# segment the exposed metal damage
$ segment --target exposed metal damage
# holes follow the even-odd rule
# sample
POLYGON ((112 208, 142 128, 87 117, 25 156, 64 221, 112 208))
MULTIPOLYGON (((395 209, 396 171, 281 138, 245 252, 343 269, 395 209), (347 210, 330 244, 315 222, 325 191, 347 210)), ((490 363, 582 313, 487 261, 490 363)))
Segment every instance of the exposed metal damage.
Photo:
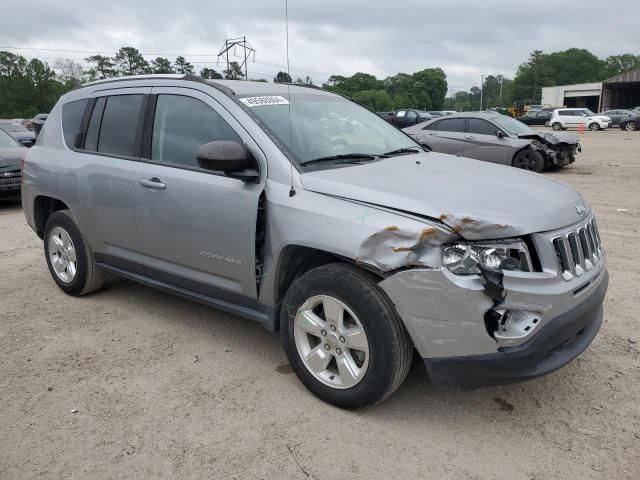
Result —
POLYGON ((533 135, 522 135, 518 138, 525 139, 531 139, 528 148, 539 152, 544 156, 546 165, 558 168, 568 165, 575 162, 575 154, 581 151, 581 146, 576 136, 571 134, 556 134, 548 132, 543 132, 533 135))

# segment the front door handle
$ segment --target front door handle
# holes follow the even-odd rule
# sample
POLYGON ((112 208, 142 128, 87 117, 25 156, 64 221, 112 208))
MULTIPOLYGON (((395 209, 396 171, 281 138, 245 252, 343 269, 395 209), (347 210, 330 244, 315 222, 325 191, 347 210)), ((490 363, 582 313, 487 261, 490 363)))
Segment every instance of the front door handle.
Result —
POLYGON ((140 179, 139 182, 140 185, 146 188, 157 189, 159 190, 166 189, 166 184, 161 182, 157 177, 152 177, 154 178, 146 179, 140 179))
POLYGON ((472 135, 468 135, 467 134, 466 139, 473 139, 474 137, 472 135))

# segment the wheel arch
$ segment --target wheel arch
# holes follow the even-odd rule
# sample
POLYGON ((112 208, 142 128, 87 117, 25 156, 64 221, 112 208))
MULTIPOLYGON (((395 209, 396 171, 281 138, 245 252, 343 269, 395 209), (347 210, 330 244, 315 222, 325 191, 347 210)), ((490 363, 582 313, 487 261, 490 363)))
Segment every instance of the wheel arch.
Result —
POLYGON ((44 235, 45 226, 49 218, 54 212, 62 210, 70 210, 67 204, 61 200, 57 198, 45 195, 39 195, 34 198, 33 208, 35 229, 38 236, 42 239, 44 235))
POLYGON ((289 287, 295 280, 308 271, 318 267, 332 263, 345 263, 353 265, 372 276, 377 282, 384 278, 382 274, 363 264, 357 264, 354 260, 332 252, 312 247, 294 244, 291 244, 286 246, 281 250, 277 260, 274 272, 275 276, 275 280, 273 286, 274 290, 274 298, 277 305, 281 302, 289 287))

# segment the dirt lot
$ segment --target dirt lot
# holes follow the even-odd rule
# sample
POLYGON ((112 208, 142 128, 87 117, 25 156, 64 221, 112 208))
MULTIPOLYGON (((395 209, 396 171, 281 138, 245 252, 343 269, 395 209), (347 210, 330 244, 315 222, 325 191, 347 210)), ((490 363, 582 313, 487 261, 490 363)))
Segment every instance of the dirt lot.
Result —
POLYGON ((638 331, 640 263, 640 132, 587 132, 582 139, 584 149, 576 164, 560 172, 546 175, 575 185, 595 207, 607 252, 611 277, 603 329, 590 349, 576 361, 553 375, 524 384, 468 391, 430 386, 423 367, 416 363, 404 386, 386 402, 365 411, 348 412, 329 407, 309 394, 289 369, 277 335, 267 334, 253 323, 128 282, 118 281, 97 294, 79 299, 63 295, 48 274, 40 241, 27 226, 18 204, 0 204, 0 478, 128 478, 343 479, 403 478, 544 480, 573 479, 640 479, 640 335, 638 331))

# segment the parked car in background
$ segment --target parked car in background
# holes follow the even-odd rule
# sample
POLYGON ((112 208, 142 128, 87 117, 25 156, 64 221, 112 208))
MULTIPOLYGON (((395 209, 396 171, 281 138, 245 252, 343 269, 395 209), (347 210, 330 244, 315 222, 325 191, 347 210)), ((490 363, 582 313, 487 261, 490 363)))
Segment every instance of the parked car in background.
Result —
POLYGON ((619 125, 621 129, 629 131, 633 131, 640 130, 640 112, 638 112, 626 117, 621 121, 619 125))
MULTIPOLYGON (((51 112, 37 145, 29 151, 23 167, 22 200, 26 220, 43 242, 45 259, 53 281, 66 294, 80 296, 100 289, 107 273, 117 275, 255 320, 271 331, 280 330, 284 349, 295 374, 318 397, 340 407, 359 408, 384 400, 404 382, 416 350, 425 363, 431 382, 474 386, 530 379, 556 370, 580 355, 594 339, 602 323, 602 305, 608 285, 605 256, 592 209, 582 196, 568 185, 526 172, 429 151, 364 107, 331 92, 301 86, 247 81, 206 81, 193 75, 123 77, 92 83, 63 95, 51 112)), ((38 284, 31 295, 56 296, 38 284)), ((576 377, 580 368, 565 373, 576 377)))
POLYGON ((515 119, 501 114, 481 112, 477 113, 465 113, 434 120, 410 127, 403 130, 424 146, 433 151, 461 156, 538 172, 551 168, 559 168, 574 162, 576 153, 580 148, 577 137, 572 134, 558 134, 534 130, 515 119))
POLYGON ((442 111, 428 111, 425 113, 428 113, 432 118, 444 116, 446 115, 446 113, 442 111))
POLYGON ((633 110, 623 109, 618 109, 616 110, 610 110, 602 112, 600 114, 608 117, 612 120, 610 126, 619 126, 622 120, 627 117, 634 114, 633 110))
POLYGON ((35 134, 37 138, 48 116, 48 114, 39 114, 32 120, 33 130, 35 134))
POLYGON ((553 112, 549 110, 535 110, 527 112, 524 116, 519 117, 517 120, 527 125, 545 126, 549 126, 549 122, 553 114, 553 112))
POLYGON ((18 141, 22 144, 27 147, 31 147, 35 142, 36 138, 35 134, 24 127, 21 124, 10 121, 0 121, 0 130, 2 130, 9 134, 18 141))
POLYGON ((457 113, 459 112, 453 111, 449 111, 443 110, 442 113, 446 115, 452 115, 457 113))
POLYGON ((0 130, 0 198, 16 197, 20 196, 21 180, 20 162, 23 160, 28 149, 3 130, 0 130))
POLYGON ((427 112, 413 109, 402 109, 396 111, 392 116, 388 117, 382 117, 386 120, 400 128, 402 128, 426 121, 432 118, 427 112))
POLYGON ((571 128, 579 128, 581 125, 595 131, 608 128, 611 122, 609 117, 602 115, 598 115, 586 108, 563 108, 554 110, 552 117, 549 121, 550 126, 556 131, 571 128))

